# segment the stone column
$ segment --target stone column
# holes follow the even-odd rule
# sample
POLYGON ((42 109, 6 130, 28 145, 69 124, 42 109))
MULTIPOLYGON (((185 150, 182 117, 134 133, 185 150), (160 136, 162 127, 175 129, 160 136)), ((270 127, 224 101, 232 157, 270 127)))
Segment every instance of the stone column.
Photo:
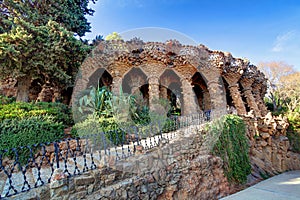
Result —
POLYGON ((160 90, 161 98, 166 99, 168 98, 167 89, 166 87, 161 87, 160 90))
POLYGON ((208 68, 200 69, 200 71, 203 76, 206 81, 207 79, 208 92, 209 90, 211 101, 211 109, 215 111, 216 113, 219 112, 221 113, 226 111, 226 97, 224 85, 221 78, 220 72, 217 68, 211 67, 212 68, 208 68))
POLYGON ((241 115, 245 115, 246 113, 246 109, 243 101, 241 95, 239 88, 239 87, 238 83, 233 83, 235 84, 229 85, 230 96, 231 95, 233 102, 237 110, 237 113, 241 115))
POLYGON ((203 111, 209 110, 213 109, 211 107, 211 100, 210 95, 208 90, 204 90, 206 91, 203 91, 203 101, 202 99, 203 106, 203 111))
POLYGON ((155 111, 157 110, 156 107, 157 106, 155 102, 155 101, 159 99, 159 78, 155 76, 151 76, 148 78, 149 88, 149 107, 150 111, 155 111))
POLYGON ((238 82, 242 75, 243 74, 238 72, 240 71, 236 66, 235 68, 231 68, 223 72, 224 75, 223 76, 229 86, 230 95, 232 98, 233 102, 238 114, 243 115, 247 114, 246 110, 241 94, 238 82))
POLYGON ((258 84, 254 84, 252 85, 253 95, 256 102, 261 115, 264 116, 268 113, 267 107, 266 107, 262 97, 261 96, 260 89, 260 85, 258 84))
POLYGON ((136 94, 134 93, 139 92, 139 86, 135 85, 134 84, 131 88, 131 94, 136 94))
POLYGON ((190 82, 189 82, 185 79, 181 79, 182 87, 183 105, 181 109, 182 109, 182 115, 186 115, 195 114, 200 112, 200 108, 197 102, 196 96, 193 90, 193 88, 190 82))
POLYGON ((122 78, 120 77, 114 77, 113 80, 112 84, 112 88, 111 89, 114 94, 118 95, 120 93, 120 89, 122 85, 122 78))
POLYGON ((250 109, 254 111, 255 116, 261 117, 261 113, 256 102, 255 98, 253 96, 252 92, 252 88, 251 86, 253 82, 253 79, 242 78, 240 81, 241 84, 243 88, 243 92, 246 98, 247 104, 249 105, 250 109))

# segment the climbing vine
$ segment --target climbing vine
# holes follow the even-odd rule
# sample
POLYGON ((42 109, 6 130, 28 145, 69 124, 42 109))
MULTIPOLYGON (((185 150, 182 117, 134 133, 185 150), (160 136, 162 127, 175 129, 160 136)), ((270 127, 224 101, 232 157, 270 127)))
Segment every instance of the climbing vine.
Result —
POLYGON ((222 121, 213 121, 209 126, 209 129, 214 135, 219 134, 219 136, 212 149, 211 152, 213 155, 218 156, 222 158, 224 162, 223 168, 226 176, 230 182, 245 183, 247 179, 247 175, 251 173, 251 167, 249 157, 249 147, 248 140, 246 134, 245 124, 243 120, 239 117, 235 115, 227 115, 218 120, 222 121), (222 126, 220 126, 220 122, 221 122, 222 126))

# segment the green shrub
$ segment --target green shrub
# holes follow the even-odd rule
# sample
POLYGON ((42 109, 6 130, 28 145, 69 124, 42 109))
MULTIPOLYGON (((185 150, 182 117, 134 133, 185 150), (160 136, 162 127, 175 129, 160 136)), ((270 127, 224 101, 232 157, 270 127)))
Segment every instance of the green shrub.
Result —
POLYGON ((162 129, 162 132, 166 133, 168 132, 175 131, 176 129, 176 125, 175 121, 169 118, 167 118, 162 129))
POLYGON ((287 116, 289 120, 290 125, 287 132, 287 136, 289 140, 293 151, 299 153, 300 153, 300 112, 294 112, 287 115, 287 116))
POLYGON ((0 105, 9 104, 15 101, 15 98, 13 97, 9 97, 1 95, 0 96, 0 105))
POLYGON ((209 126, 209 130, 216 134, 220 134, 212 149, 212 154, 222 158, 224 162, 224 172, 229 181, 233 182, 242 183, 246 182, 247 176, 251 171, 251 167, 249 157, 249 147, 248 140, 246 136, 246 132, 245 125, 244 121, 240 117, 233 115, 226 115, 220 119, 222 122, 218 121, 212 122, 209 126))
MULTIPOLYGON (((64 137, 64 127, 61 123, 55 122, 51 116, 32 116, 27 118, 21 119, 4 119, 0 124, 0 150, 9 149, 18 147, 23 146, 30 146, 36 144, 50 142, 60 139, 64 137)), ((29 149, 25 148, 20 150, 19 158, 22 164, 25 162, 29 155, 29 149)), ((6 153, 7 156, 14 157, 14 153, 11 150, 6 153)))
POLYGON ((2 121, 6 119, 22 119, 34 116, 46 115, 50 115, 53 116, 53 120, 56 122, 61 122, 67 126, 72 124, 73 122, 71 115, 71 112, 67 105, 60 103, 50 103, 44 102, 32 103, 18 102, 14 102, 9 104, 4 105, 0 105, 0 121, 2 121))
POLYGON ((101 133, 105 133, 106 140, 106 144, 108 145, 112 143, 112 144, 116 145, 120 144, 124 142, 124 133, 119 127, 117 123, 115 118, 111 117, 109 118, 105 118, 103 117, 99 118, 96 114, 92 114, 87 117, 87 119, 81 122, 77 123, 73 127, 71 132, 73 136, 77 136, 82 138, 91 137, 95 145, 96 144, 101 144, 105 141, 102 141, 104 139, 101 135, 101 133))

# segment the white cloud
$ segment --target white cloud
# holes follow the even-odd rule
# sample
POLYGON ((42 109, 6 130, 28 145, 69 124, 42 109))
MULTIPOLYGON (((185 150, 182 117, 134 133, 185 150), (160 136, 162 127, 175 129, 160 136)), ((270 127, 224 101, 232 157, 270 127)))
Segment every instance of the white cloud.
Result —
POLYGON ((288 47, 289 42, 294 39, 295 39, 296 33, 296 31, 292 30, 294 31, 290 31, 283 34, 281 34, 277 36, 272 49, 273 52, 280 52, 286 50, 288 47))

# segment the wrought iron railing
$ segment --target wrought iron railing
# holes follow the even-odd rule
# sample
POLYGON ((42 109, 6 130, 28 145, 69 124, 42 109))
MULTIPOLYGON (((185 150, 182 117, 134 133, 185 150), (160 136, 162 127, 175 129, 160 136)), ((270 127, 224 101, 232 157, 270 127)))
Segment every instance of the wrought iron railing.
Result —
POLYGON ((176 130, 194 125, 199 125, 211 120, 212 116, 210 112, 187 116, 171 116, 169 125, 162 127, 162 123, 151 124, 147 126, 137 126, 127 127, 122 134, 121 140, 112 142, 111 138, 105 133, 101 133, 93 135, 89 135, 79 138, 69 138, 45 144, 37 144, 32 146, 18 147, 0 151, 0 198, 9 197, 19 193, 28 191, 46 184, 50 182, 55 169, 60 168, 66 175, 71 176, 79 175, 90 170, 96 169, 98 165, 110 165, 109 160, 117 161, 134 155, 138 151, 151 149, 159 145, 160 141, 163 139, 168 142, 178 134, 176 130))

